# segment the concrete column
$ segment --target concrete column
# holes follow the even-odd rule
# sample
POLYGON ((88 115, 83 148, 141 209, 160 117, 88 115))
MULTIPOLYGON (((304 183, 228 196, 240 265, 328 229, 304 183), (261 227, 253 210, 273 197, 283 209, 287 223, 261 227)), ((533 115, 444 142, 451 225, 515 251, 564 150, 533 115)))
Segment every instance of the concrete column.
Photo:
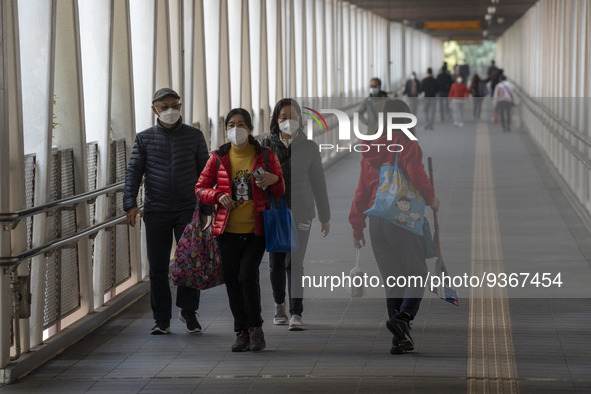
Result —
POLYGON ((260 117, 261 122, 260 125, 260 130, 266 133, 269 129, 270 106, 269 97, 269 64, 267 48, 267 17, 265 0, 262 0, 260 12, 260 24, 261 28, 260 35, 260 96, 259 107, 261 112, 260 117))
POLYGON ((193 60, 191 70, 193 74, 193 85, 192 96, 193 104, 192 111, 194 122, 199 122, 200 129, 204 134, 209 147, 212 148, 208 114, 207 86, 206 57, 205 42, 204 19, 203 0, 197 0, 193 2, 194 7, 193 30, 192 36, 193 38, 193 60))
MULTIPOLYGON (((35 188, 34 202, 36 206, 46 204, 49 198, 49 182, 52 163, 51 149, 52 145, 53 87, 54 49, 56 1, 36 3, 23 0, 18 2, 19 43, 21 48, 35 48, 35 50, 20 50, 20 73, 22 92, 22 105, 23 133, 25 153, 34 153, 36 157, 35 188)), ((42 343, 43 327, 43 315, 45 287, 45 256, 37 256, 32 260, 31 279, 31 288, 37 290, 32 293, 32 307, 30 323, 31 329, 30 345, 34 346, 42 343)), ((46 243, 46 215, 37 215, 33 223, 33 247, 46 243)))
MULTIPOLYGON (((240 105, 244 108, 251 112, 253 111, 252 93, 251 84, 251 77, 250 56, 252 55, 250 49, 250 36, 249 19, 248 0, 242 0, 241 19, 241 39, 240 52, 241 56, 240 61, 241 61, 240 74, 240 105)), ((258 114, 252 114, 255 116, 258 118, 258 114)))
MULTIPOLYGON (((135 98, 133 81, 134 81, 132 58, 130 11, 129 0, 118 0, 113 3, 114 10, 113 15, 113 37, 111 82, 112 90, 110 99, 111 103, 111 136, 113 140, 125 139, 126 149, 126 159, 129 160, 133 147, 136 133, 135 98)), ((134 284, 142 280, 142 273, 141 234, 142 222, 138 227, 128 227, 131 270, 131 282, 134 284)), ((118 231, 122 231, 123 226, 119 226, 118 231)))
MULTIPOLYGON (((91 0, 86 0, 78 2, 80 23, 85 28, 81 29, 81 47, 82 81, 84 88, 85 115, 87 139, 98 143, 97 188, 103 188, 109 183, 110 157, 111 99, 111 77, 113 18, 113 1, 91 0)), ((95 239, 94 258, 94 304, 95 308, 104 304, 104 270, 107 262, 106 235, 105 231, 100 231, 95 239)), ((107 220, 110 215, 110 202, 106 196, 101 196, 96 201, 96 222, 100 223, 107 220)))
MULTIPOLYGON (((53 131, 53 143, 61 149, 72 149, 74 158, 74 176, 75 194, 81 194, 88 191, 88 177, 86 137, 84 119, 84 109, 82 77, 80 51, 80 30, 77 6, 75 0, 57 0, 55 51, 54 88, 54 97, 55 103, 53 111, 57 125, 53 131)), ((80 285, 81 311, 85 314, 93 312, 92 296, 93 292, 92 275, 92 263, 90 251, 90 242, 88 238, 78 241, 78 257, 80 285)), ((83 203, 76 207, 76 224, 79 229, 87 228, 90 224, 89 211, 87 204, 83 203)))
POLYGON ((170 19, 169 6, 169 0, 156 0, 156 11, 155 18, 156 22, 155 29, 155 40, 156 44, 154 56, 155 68, 154 72, 155 90, 166 87, 173 88, 172 83, 171 39, 169 17, 170 19))
MULTIPOLYGON (((224 117, 231 108, 231 100, 230 65, 228 27, 228 9, 227 11, 228 0, 220 0, 220 18, 219 29, 220 33, 219 52, 219 109, 218 108, 219 118, 224 117)), ((217 133, 216 147, 222 144, 224 140, 225 130, 218 128, 217 133)))

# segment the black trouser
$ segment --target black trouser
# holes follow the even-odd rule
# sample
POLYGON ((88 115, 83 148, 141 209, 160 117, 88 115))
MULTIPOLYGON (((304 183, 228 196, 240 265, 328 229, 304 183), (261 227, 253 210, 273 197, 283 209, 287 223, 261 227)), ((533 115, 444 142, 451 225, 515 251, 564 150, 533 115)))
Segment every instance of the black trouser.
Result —
POLYGON ((449 116, 450 111, 449 109, 448 92, 442 91, 441 91, 437 93, 438 100, 440 104, 441 122, 445 121, 449 116))
POLYGON ((301 222, 296 224, 297 233, 300 246, 296 251, 289 253, 269 253, 270 267, 270 277, 275 303, 280 304, 284 303, 286 294, 285 290, 286 284, 286 274, 289 297, 290 314, 301 316, 303 311, 303 290, 302 286, 303 266, 312 220, 301 222))
MULTIPOLYGON (((146 212, 143 219, 146 227, 146 242, 149 267, 151 298, 151 304, 154 320, 170 320, 172 315, 172 300, 169 282, 169 269, 172 244, 172 232, 178 243, 186 226, 192 220, 193 210, 177 212, 146 212)), ((199 308, 200 293, 198 289, 179 286, 177 290, 176 305, 182 309, 195 311, 199 308)))
POLYGON ((431 128, 432 128, 434 123, 436 110, 436 98, 432 97, 426 97, 424 101, 425 105, 424 104, 426 123, 426 127, 431 128))
POLYGON ((425 287, 410 285, 403 287, 389 287, 386 281, 388 277, 405 277, 408 285, 410 276, 421 276, 425 281, 428 271, 425 261, 424 241, 422 237, 387 221, 379 217, 369 215, 369 230, 373 252, 383 279, 386 291, 387 307, 389 318, 395 317, 398 313, 407 312, 413 319, 418 311, 425 287))
POLYGON ((263 322, 261 315, 261 302, 259 278, 259 267, 265 252, 265 237, 252 234, 223 233, 219 238, 219 242, 222 262, 223 274, 230 306, 234 319, 234 332, 240 332, 252 327, 261 327, 263 322))
POLYGON ((498 114, 503 130, 507 130, 510 131, 511 127, 511 110, 513 106, 513 102, 504 100, 498 102, 497 107, 498 114))

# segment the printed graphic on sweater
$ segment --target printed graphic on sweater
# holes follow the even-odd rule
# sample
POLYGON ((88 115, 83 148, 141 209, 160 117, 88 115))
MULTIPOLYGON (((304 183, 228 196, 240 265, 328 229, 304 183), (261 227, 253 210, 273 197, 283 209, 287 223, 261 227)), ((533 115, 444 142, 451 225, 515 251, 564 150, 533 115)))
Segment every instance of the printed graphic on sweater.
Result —
POLYGON ((234 198, 239 204, 243 204, 247 201, 252 200, 251 179, 251 174, 246 170, 238 170, 235 175, 234 179, 232 183, 232 191, 234 198))

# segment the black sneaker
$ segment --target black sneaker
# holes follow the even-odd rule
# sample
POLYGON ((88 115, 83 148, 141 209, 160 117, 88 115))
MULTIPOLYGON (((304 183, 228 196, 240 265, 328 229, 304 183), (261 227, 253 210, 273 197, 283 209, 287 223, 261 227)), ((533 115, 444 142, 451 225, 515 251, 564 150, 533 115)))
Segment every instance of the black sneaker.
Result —
POLYGON ((201 326, 198 321, 196 316, 196 312, 183 309, 179 314, 178 318, 184 323, 186 324, 186 331, 190 333, 201 333, 201 326))
POLYGON ((168 320, 158 320, 155 325, 151 330, 150 334, 155 335, 160 335, 169 334, 170 332, 170 321, 168 320))
POLYGON ((387 328, 394 336, 397 342, 398 346, 404 347, 405 351, 412 351, 414 348, 414 341, 410 333, 410 315, 405 312, 399 314, 393 318, 388 320, 386 323, 387 328))
POLYGON ((390 353, 393 355, 398 354, 402 354, 406 353, 406 351, 401 345, 396 338, 393 338, 392 342, 392 346, 390 350, 390 353))
POLYGON ((250 342, 250 337, 248 331, 240 331, 239 333, 238 331, 236 338, 236 342, 232 345, 231 350, 233 352, 244 352, 249 350, 250 342))
POLYGON ((252 327, 254 328, 249 328, 248 332, 250 337, 250 350, 255 351, 260 351, 266 348, 266 343, 264 338, 264 334, 261 327, 252 327))

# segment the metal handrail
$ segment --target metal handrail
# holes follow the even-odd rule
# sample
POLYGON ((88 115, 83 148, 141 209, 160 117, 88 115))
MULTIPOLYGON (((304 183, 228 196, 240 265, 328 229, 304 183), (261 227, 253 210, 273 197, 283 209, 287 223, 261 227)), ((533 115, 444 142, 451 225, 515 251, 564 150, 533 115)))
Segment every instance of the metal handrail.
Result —
POLYGON ((38 214, 48 212, 56 209, 69 207, 84 201, 92 200, 101 195, 110 193, 124 189, 124 182, 122 181, 97 190, 88 192, 75 196, 51 202, 38 206, 21 210, 11 213, 0 213, 0 223, 14 223, 14 227, 21 219, 38 214))
POLYGON ((532 105, 537 107, 546 115, 550 117, 553 121, 557 123, 571 135, 587 145, 587 146, 591 147, 591 138, 583 134, 563 119, 560 118, 551 111, 544 105, 540 103, 535 101, 523 90, 516 86, 515 88, 520 97, 525 99, 528 103, 531 109, 532 105))
POLYGON ((50 252, 73 243, 85 237, 90 236, 104 229, 109 228, 126 221, 126 215, 92 226, 81 232, 68 237, 57 240, 54 240, 46 244, 26 251, 16 256, 4 257, 0 257, 0 267, 6 267, 18 265, 22 262, 38 255, 50 252))
POLYGON ((545 106, 535 101, 525 93, 522 89, 516 88, 517 92, 524 101, 525 104, 531 112, 538 116, 541 122, 547 126, 548 130, 560 143, 567 150, 582 164, 589 169, 591 169, 591 163, 582 150, 558 129, 560 128, 566 131, 569 135, 574 137, 585 144, 586 148, 591 148, 591 138, 582 134, 568 123, 555 115, 545 106), (550 122, 547 118, 551 118, 550 122))

